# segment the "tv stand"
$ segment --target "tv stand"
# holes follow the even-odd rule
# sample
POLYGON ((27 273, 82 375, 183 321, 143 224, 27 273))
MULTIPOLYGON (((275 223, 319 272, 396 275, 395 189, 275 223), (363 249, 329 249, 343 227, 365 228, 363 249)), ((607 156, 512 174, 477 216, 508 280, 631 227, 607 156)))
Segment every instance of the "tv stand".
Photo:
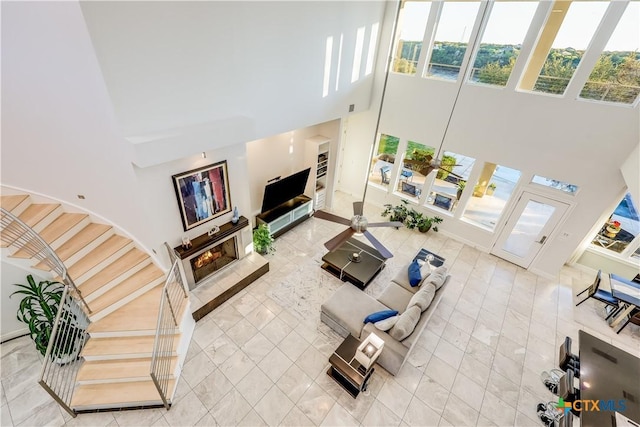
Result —
POLYGON ((257 215, 256 219, 257 225, 265 224, 274 238, 279 236, 310 217, 313 211, 313 206, 312 199, 304 195, 300 195, 270 210, 257 215))

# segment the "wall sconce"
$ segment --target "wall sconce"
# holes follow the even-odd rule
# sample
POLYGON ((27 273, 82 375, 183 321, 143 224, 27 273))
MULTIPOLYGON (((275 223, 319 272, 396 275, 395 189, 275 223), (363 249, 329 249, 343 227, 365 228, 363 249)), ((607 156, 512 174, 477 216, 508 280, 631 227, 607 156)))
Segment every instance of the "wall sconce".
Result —
POLYGON ((355 359, 368 371, 370 368, 376 361, 383 349, 384 345, 384 341, 372 332, 358 347, 355 354, 355 359))
POLYGON ((206 153, 203 151, 201 155, 203 159, 206 159, 206 153))

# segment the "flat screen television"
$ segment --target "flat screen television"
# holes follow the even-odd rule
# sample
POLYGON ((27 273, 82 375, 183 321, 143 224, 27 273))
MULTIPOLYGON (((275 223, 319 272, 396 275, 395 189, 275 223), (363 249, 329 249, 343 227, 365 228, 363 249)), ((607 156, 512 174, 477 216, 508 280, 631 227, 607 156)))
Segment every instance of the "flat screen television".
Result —
POLYGON ((306 185, 310 172, 310 168, 306 169, 281 179, 275 182, 268 184, 265 188, 261 212, 263 213, 276 207, 304 193, 306 185))

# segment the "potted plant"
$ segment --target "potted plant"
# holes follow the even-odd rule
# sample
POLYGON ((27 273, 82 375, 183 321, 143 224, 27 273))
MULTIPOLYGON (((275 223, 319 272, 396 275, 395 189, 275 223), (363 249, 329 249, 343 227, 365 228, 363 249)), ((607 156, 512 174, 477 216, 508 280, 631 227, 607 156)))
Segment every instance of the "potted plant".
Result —
MULTIPOLYGON (((44 356, 46 353, 54 326, 55 321, 61 302, 64 287, 63 283, 44 280, 36 284, 32 275, 27 275, 27 285, 21 284, 13 284, 21 289, 12 293, 11 297, 16 294, 23 296, 18 309, 17 318, 28 325, 31 337, 35 344, 38 351, 44 356)), ((77 359, 82 347, 84 334, 75 315, 71 314, 60 320, 59 331, 63 331, 67 338, 59 341, 51 356, 57 364, 65 364, 77 359)))
POLYGON ((467 181, 461 180, 459 180, 457 186, 457 194, 456 196, 458 200, 461 198, 462 193, 464 190, 466 186, 467 181))
POLYGON ((275 251, 273 244, 274 240, 266 224, 260 224, 253 232, 253 241, 254 249, 259 253, 264 255, 275 251))
POLYGON ((424 215, 421 213, 412 208, 408 210, 407 215, 405 219, 404 224, 408 229, 413 229, 417 228, 420 223, 424 220, 424 215))
POLYGON ((486 193, 486 195, 491 196, 493 195, 496 188, 496 184, 494 183, 490 183, 487 188, 486 193))
POLYGON ((405 223, 406 219, 409 214, 408 202, 405 200, 401 200, 401 204, 394 206, 390 204, 385 204, 385 209, 380 216, 385 217, 390 216, 390 221, 396 221, 400 222, 405 223))
POLYGON ((418 223, 417 227, 420 232, 424 233, 428 232, 432 227, 435 232, 439 231, 436 224, 442 223, 443 219, 436 216, 433 217, 423 216, 418 223))

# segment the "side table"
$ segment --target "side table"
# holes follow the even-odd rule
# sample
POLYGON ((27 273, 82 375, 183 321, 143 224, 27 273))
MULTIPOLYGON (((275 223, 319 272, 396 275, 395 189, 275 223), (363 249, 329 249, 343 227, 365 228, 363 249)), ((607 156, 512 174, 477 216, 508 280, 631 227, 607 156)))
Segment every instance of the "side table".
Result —
POLYGON ((362 342, 350 334, 335 351, 330 357, 329 361, 331 365, 326 373, 331 377, 349 393, 352 397, 356 398, 361 391, 366 391, 368 383, 375 369, 372 367, 367 371, 355 358, 356 349, 362 342))

